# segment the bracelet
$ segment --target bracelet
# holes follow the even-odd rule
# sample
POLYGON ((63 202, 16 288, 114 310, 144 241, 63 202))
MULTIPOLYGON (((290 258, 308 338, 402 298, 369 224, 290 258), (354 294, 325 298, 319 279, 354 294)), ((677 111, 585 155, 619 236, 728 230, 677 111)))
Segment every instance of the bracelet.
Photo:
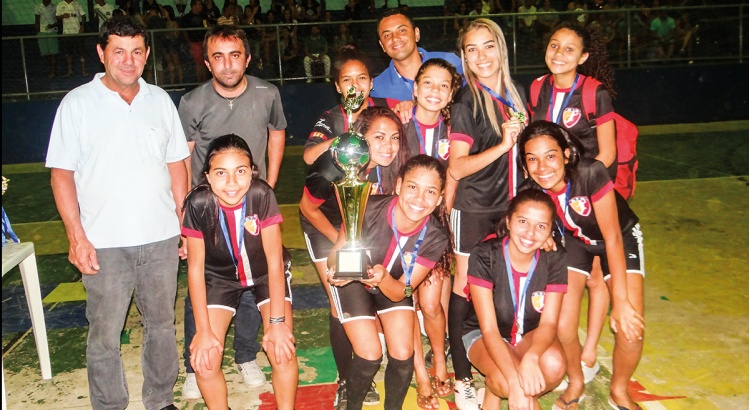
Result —
POLYGON ((269 324, 277 324, 284 323, 285 321, 285 317, 281 316, 283 317, 270 317, 269 320, 269 324))

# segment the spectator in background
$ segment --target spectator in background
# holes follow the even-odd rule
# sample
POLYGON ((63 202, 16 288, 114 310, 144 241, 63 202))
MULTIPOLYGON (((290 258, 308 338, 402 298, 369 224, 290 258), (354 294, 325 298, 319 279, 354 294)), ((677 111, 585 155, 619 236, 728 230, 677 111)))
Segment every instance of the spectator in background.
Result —
POLYGON ((694 26, 691 22, 689 12, 683 11, 681 15, 676 22, 676 36, 678 43, 681 47, 679 51, 680 55, 687 56, 688 58, 692 58, 693 39, 699 27, 696 23, 694 26))
MULTIPOLYGON (((321 31, 323 36, 325 37, 329 44, 333 44, 334 38, 337 34, 339 32, 337 24, 321 24, 321 31)), ((324 23, 334 23, 334 19, 330 10, 326 10, 323 14, 321 22, 324 23)))
POLYGON ((163 54, 167 69, 169 84, 182 84, 184 81, 184 75, 182 65, 180 59, 181 37, 179 31, 177 31, 180 27, 175 16, 174 10, 171 6, 167 5, 162 8, 162 15, 166 24, 166 28, 171 30, 165 33, 163 42, 164 48, 163 54))
POLYGON ((456 32, 460 32, 464 28, 468 27, 470 20, 469 22, 468 16, 470 12, 467 4, 465 1, 461 1, 459 5, 458 11, 454 20, 454 28, 456 32))
POLYGON ((473 10, 469 12, 469 16, 479 16, 485 14, 489 14, 483 12, 483 4, 481 0, 475 0, 474 4, 474 8, 473 10))
POLYGON ((147 8, 146 22, 146 26, 152 36, 154 45, 152 48, 147 61, 145 72, 145 80, 150 83, 160 85, 164 83, 164 77, 163 62, 164 52, 166 48, 164 44, 166 32, 162 31, 153 32, 153 30, 161 30, 166 29, 166 21, 161 14, 161 10, 154 7, 147 8), (154 73, 156 73, 157 82, 154 82, 154 73))
POLYGON ((551 0, 544 0, 541 8, 538 9, 537 18, 537 29, 543 44, 548 44, 548 36, 552 33, 559 22, 559 13, 551 6, 551 0))
MULTIPOLYGON (((183 31, 185 38, 189 45, 189 49, 194 65, 196 78, 198 82, 204 82, 207 78, 207 70, 204 63, 203 50, 203 39, 205 34, 205 30, 192 30, 188 31, 183 31)), ((182 28, 206 28, 208 23, 203 14, 203 5, 202 0, 191 0, 191 11, 183 15, 182 28)))
POLYGON ((293 38, 297 38, 298 22, 294 17, 292 9, 285 8, 282 13, 282 19, 281 24, 284 24, 284 28, 286 28, 289 33, 293 38))
POLYGON ((287 27, 283 27, 280 32, 280 45, 282 52, 281 51, 282 71, 284 77, 291 77, 295 75, 299 66, 299 48, 297 39, 293 36, 292 36, 287 27))
POLYGON ((97 28, 99 31, 102 25, 107 21, 112 18, 112 14, 114 10, 114 8, 111 4, 107 4, 105 0, 95 0, 94 11, 93 17, 94 21, 98 21, 97 28))
MULTIPOLYGON (((445 17, 449 17, 454 16, 459 12, 459 8, 460 4, 458 0, 445 0, 443 8, 443 12, 445 17)), ((448 18, 443 21, 443 34, 445 37, 448 33, 447 32, 448 18)), ((455 28, 455 23, 454 26, 455 28)))
POLYGON ((351 33, 349 33, 349 26, 343 22, 338 25, 338 34, 334 35, 333 46, 334 50, 340 50, 343 45, 350 44, 356 44, 355 40, 351 33))
POLYGON ((324 73, 326 82, 330 82, 330 75, 331 61, 328 55, 328 45, 326 40, 320 33, 320 27, 314 24, 311 28, 311 33, 309 37, 305 38, 304 43, 304 52, 305 56, 303 61, 305 73, 307 77, 307 83, 312 83, 312 64, 315 62, 322 62, 324 66, 324 73))
MULTIPOLYGON (((256 26, 262 24, 260 12, 261 8, 258 4, 257 0, 251 0, 244 10, 244 17, 240 24, 247 26, 256 26)), ((260 51, 261 29, 254 27, 245 28, 246 35, 249 43, 251 55, 256 56, 256 61, 254 64, 258 65, 262 60, 260 57, 260 51)), ((262 70, 262 64, 258 67, 262 70)))
POLYGON ((56 71, 57 61, 56 57, 59 53, 58 42, 57 36, 59 31, 56 16, 56 6, 52 5, 51 0, 42 0, 42 2, 37 4, 35 11, 35 23, 36 31, 40 37, 38 39, 39 48, 41 56, 46 59, 50 71, 48 77, 53 79, 56 75, 56 71))
POLYGON ((72 34, 83 33, 86 20, 84 9, 76 0, 64 0, 57 4, 56 11, 56 16, 57 20, 62 22, 63 28, 62 36, 61 40, 66 59, 67 67, 67 71, 64 77, 69 77, 73 75, 72 63, 73 57, 78 57, 80 61, 82 77, 88 76, 85 64, 84 49, 84 37, 68 37, 72 34))
POLYGON ((141 9, 141 13, 146 16, 149 16, 149 11, 153 9, 154 10, 159 14, 161 13, 161 6, 155 1, 157 0, 143 0, 142 6, 141 9))
POLYGON ((320 20, 321 14, 321 8, 320 3, 316 0, 302 0, 302 14, 298 17, 304 22, 316 22, 320 20))
MULTIPOLYGON (((261 60, 260 65, 270 64, 272 60, 270 59, 271 50, 276 47, 276 32, 275 28, 271 26, 266 26, 261 31, 261 46, 263 55, 263 59, 261 60)), ((270 25, 278 23, 275 20, 275 13, 270 9, 266 14, 266 18, 264 24, 270 25)))
POLYGON ((518 9, 518 14, 526 14, 520 18, 520 25, 521 29, 528 33, 532 33, 536 30, 537 20, 537 16, 535 15, 537 12, 537 7, 534 5, 533 0, 524 0, 523 4, 518 9))
POLYGON ((235 15, 235 6, 227 0, 223 7, 222 14, 217 20, 217 25, 239 25, 239 21, 235 15))
POLYGON ((207 21, 209 26, 215 26, 219 17, 222 15, 219 9, 216 5, 213 0, 204 0, 204 6, 203 10, 204 16, 207 21))
POLYGON ((185 12, 187 4, 187 0, 173 0, 179 14, 179 15, 183 15, 185 12))
POLYGON ((654 41, 659 58, 663 60, 671 58, 674 50, 675 35, 674 37, 676 26, 675 21, 672 17, 668 16, 665 8, 660 8, 658 11, 657 17, 651 22, 650 29, 651 34, 654 41))
POLYGON ((569 2, 567 7, 567 11, 571 12, 575 12, 568 15, 568 19, 573 23, 585 25, 588 17, 586 13, 584 12, 588 10, 588 5, 582 0, 574 0, 569 2))

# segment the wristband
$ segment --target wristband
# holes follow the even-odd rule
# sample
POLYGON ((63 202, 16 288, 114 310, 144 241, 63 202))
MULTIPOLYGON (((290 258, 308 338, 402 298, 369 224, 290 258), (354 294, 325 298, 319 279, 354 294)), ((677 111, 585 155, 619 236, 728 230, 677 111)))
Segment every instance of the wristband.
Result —
POLYGON ((269 324, 277 324, 284 323, 285 321, 285 317, 281 316, 283 317, 270 317, 269 320, 269 324))

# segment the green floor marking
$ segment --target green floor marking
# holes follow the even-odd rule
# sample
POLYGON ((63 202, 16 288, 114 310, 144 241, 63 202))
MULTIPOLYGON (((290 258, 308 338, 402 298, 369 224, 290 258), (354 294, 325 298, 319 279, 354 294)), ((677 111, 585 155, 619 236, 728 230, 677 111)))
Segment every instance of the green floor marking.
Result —
POLYGON ((43 299, 43 303, 47 304, 50 303, 61 302, 84 301, 86 300, 86 292, 82 282, 74 282, 72 283, 61 283, 43 299))

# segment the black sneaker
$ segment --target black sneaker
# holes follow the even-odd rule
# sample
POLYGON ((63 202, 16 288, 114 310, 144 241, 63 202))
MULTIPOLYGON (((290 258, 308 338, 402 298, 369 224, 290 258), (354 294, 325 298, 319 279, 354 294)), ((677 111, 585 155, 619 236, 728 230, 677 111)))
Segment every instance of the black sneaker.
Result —
POLYGON ((347 404, 347 400, 346 381, 339 381, 338 386, 334 400, 333 404, 334 410, 346 410, 347 404))
POLYGON ((376 386, 374 382, 373 382, 365 397, 363 404, 366 405, 376 405, 380 403, 380 395, 376 388, 376 386))

